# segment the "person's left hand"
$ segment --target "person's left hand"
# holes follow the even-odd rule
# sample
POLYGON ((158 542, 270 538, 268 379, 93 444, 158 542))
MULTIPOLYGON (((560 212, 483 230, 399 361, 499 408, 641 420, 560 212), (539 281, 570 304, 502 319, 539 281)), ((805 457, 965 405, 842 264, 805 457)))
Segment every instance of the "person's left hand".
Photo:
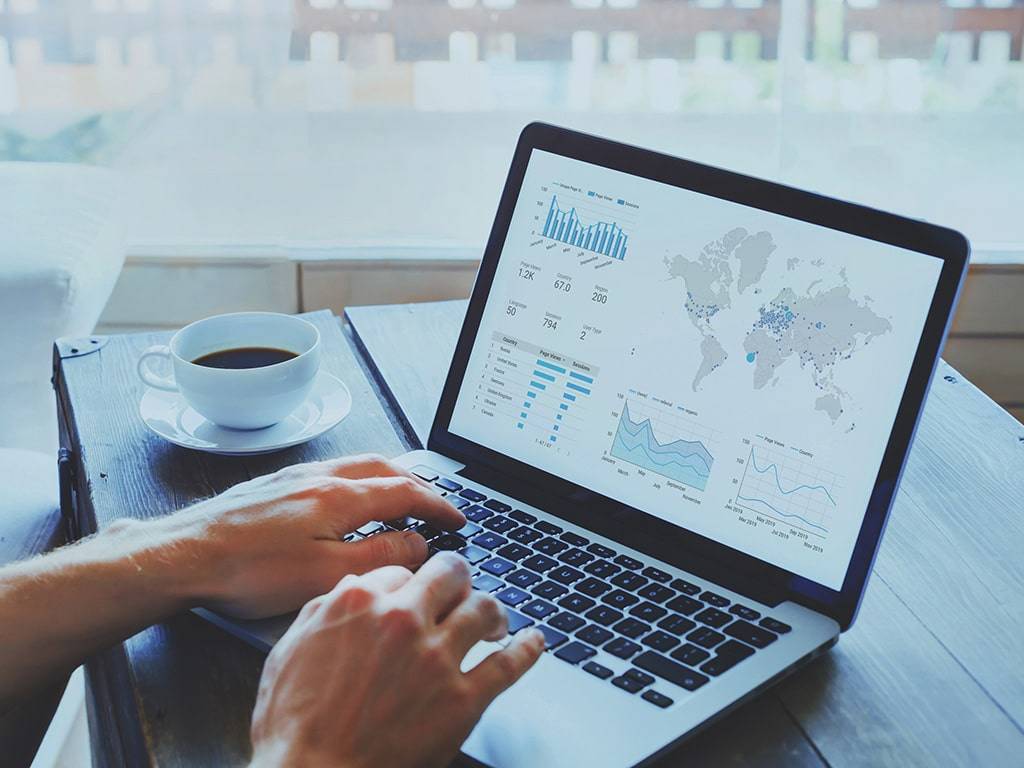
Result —
POLYGON ((143 525, 166 526, 160 551, 178 550, 174 559, 193 571, 187 588, 190 602, 244 618, 266 617, 297 609, 313 597, 327 593, 346 575, 364 573, 384 565, 419 566, 427 556, 426 540, 414 532, 385 532, 357 542, 342 542, 342 537, 368 522, 414 516, 451 531, 463 526, 466 518, 424 483, 380 456, 360 456, 338 460, 298 465, 235 486, 222 494, 165 519, 143 525))

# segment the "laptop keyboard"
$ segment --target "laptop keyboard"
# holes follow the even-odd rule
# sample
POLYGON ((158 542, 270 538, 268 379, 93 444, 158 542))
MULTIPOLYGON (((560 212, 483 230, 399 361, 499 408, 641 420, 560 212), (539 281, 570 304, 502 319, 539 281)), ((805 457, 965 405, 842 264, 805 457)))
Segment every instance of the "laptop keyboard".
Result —
POLYGON ((531 626, 543 631, 548 651, 558 659, 663 709, 673 705, 674 699, 653 687, 663 680, 687 691, 695 691, 772 643, 791 626, 731 600, 559 526, 420 466, 412 471, 465 514, 468 523, 457 532, 446 532, 411 518, 365 525, 349 538, 361 538, 388 530, 414 529, 428 541, 430 556, 444 550, 460 553, 472 567, 474 588, 491 594, 506 607, 510 635, 531 626), (619 674, 594 658, 600 652, 627 663, 628 668, 619 674))

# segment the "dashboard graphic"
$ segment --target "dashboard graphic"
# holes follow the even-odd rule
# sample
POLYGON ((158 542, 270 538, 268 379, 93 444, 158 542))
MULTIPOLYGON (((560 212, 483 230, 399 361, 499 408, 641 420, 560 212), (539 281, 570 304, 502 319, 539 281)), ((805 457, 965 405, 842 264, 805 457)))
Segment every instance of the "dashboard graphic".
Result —
POLYGON ((549 209, 541 234, 545 237, 619 260, 624 260, 627 252, 628 236, 616 221, 596 221, 588 224, 581 220, 575 206, 565 210, 560 207, 557 195, 552 195, 549 209))
MULTIPOLYGON (((611 448, 612 456, 701 491, 705 490, 715 460, 701 440, 690 440, 680 437, 662 443, 655 434, 655 427, 650 416, 633 415, 628 399, 623 405, 611 448)), ((667 420, 659 419, 659 431, 665 434, 664 425, 667 420)), ((677 425, 669 423, 669 430, 679 431, 677 425)))
POLYGON ((831 515, 837 507, 834 493, 838 485, 839 476, 786 453, 760 446, 751 446, 736 496, 736 503, 754 512, 768 516, 823 538, 829 533, 831 515))

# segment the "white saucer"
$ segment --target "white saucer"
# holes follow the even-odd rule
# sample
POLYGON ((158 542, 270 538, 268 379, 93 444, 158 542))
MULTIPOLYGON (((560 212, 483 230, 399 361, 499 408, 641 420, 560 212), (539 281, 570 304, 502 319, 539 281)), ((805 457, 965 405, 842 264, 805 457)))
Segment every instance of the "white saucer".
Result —
POLYGON ((248 455, 274 452, 306 442, 327 432, 344 419, 351 410, 352 397, 345 383, 322 370, 317 376, 310 394, 306 401, 283 421, 266 428, 253 430, 238 430, 217 426, 194 411, 177 392, 167 392, 149 388, 140 400, 139 410, 142 420, 150 430, 172 443, 183 447, 221 455, 248 455))

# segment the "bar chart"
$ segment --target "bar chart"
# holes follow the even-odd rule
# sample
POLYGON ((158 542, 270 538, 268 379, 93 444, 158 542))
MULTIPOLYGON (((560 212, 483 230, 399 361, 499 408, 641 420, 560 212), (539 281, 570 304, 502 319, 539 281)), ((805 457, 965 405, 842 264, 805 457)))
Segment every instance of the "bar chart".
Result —
POLYGON ((625 260, 628 247, 628 236, 617 221, 600 221, 588 222, 581 219, 575 205, 564 209, 560 206, 557 194, 552 196, 550 205, 541 234, 547 238, 622 261, 625 260))

